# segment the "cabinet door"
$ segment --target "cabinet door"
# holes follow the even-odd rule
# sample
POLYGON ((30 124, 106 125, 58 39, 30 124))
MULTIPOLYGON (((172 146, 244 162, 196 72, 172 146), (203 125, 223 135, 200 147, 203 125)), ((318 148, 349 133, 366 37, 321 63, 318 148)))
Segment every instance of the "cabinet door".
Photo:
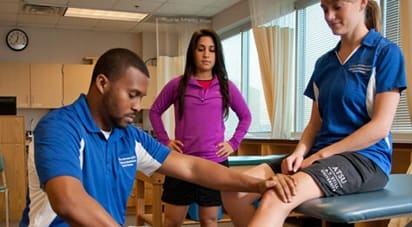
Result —
POLYGON ((0 143, 7 144, 17 144, 15 143, 23 144, 25 143, 24 118, 23 116, 0 116, 0 143))
POLYGON ((30 69, 29 64, 21 63, 0 63, 0 96, 16 96, 17 102, 17 108, 26 108, 30 107, 30 69))
MULTIPOLYGON (((0 116, 0 152, 3 154, 7 183, 9 190, 9 197, 10 219, 13 221, 18 221, 21 217, 21 213, 25 206, 25 202, 27 185, 26 154, 25 149, 24 120, 24 116, 0 116)), ((0 195, 0 217, 4 218, 5 204, 3 195, 0 195)), ((0 223, 2 223, 4 219, 0 219, 0 223)))
MULTIPOLYGON (((9 192, 9 208, 10 220, 15 222, 20 220, 22 211, 24 209, 26 202, 27 176, 26 160, 25 153, 25 144, 4 144, 0 143, 0 151, 2 152, 4 160, 7 183, 8 188, 9 192)), ((0 197, 0 209, 1 213, 0 217, 4 215, 5 205, 4 197, 2 194, 0 197)))
POLYGON ((62 64, 30 64, 30 69, 31 101, 31 108, 57 108, 62 106, 63 95, 62 88, 62 64))
POLYGON ((67 105, 70 104, 78 98, 81 93, 86 94, 90 85, 91 77, 92 77, 93 65, 79 64, 64 64, 63 67, 63 105, 67 105))
POLYGON ((147 90, 147 95, 143 98, 142 103, 142 109, 150 109, 151 106, 156 97, 157 91, 156 71, 156 66, 147 66, 150 74, 150 77, 149 86, 147 90))

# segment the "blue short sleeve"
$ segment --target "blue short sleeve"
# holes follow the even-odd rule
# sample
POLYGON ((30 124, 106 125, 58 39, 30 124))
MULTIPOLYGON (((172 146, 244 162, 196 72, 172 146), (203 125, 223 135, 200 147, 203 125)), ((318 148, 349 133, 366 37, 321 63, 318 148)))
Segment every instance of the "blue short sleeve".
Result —
POLYGON ((405 66, 403 55, 400 49, 397 45, 392 43, 388 43, 388 44, 382 47, 381 52, 378 56, 376 62, 376 92, 378 93, 388 91, 395 89, 399 89, 401 91, 406 89, 406 83, 405 66))

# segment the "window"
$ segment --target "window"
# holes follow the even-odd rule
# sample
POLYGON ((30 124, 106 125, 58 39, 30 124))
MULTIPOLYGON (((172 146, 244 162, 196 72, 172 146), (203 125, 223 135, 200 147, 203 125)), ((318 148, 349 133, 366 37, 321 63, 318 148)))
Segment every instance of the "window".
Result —
POLYGON ((303 132, 304 129, 310 117, 312 104, 312 100, 304 96, 304 91, 314 69, 315 62, 318 58, 329 50, 335 47, 339 39, 339 37, 332 34, 323 17, 323 12, 318 3, 301 9, 297 12, 298 21, 297 32, 298 32, 297 39, 297 65, 296 94, 296 113, 295 132, 303 132))
MULTIPOLYGON (((226 67, 229 79, 234 82, 241 92, 247 102, 252 115, 252 122, 249 131, 250 133, 269 132, 271 129, 265 101, 261 79, 256 47, 253 37, 251 29, 239 32, 226 38, 222 39, 222 43, 224 54, 226 67)), ((238 121, 236 115, 231 111, 228 119, 226 122, 226 137, 230 137, 235 130, 238 121)))
MULTIPOLYGON (((296 5, 297 9, 296 67, 296 75, 290 75, 296 77, 295 100, 291 100, 295 105, 295 116, 294 130, 298 135, 302 132, 308 121, 310 116, 312 101, 303 94, 314 68, 315 62, 320 56, 336 46, 340 37, 332 34, 323 17, 323 12, 317 0, 299 0, 296 5)), ((250 28, 244 29, 238 28, 238 31, 231 31, 227 34, 222 35, 222 41, 226 66, 230 80, 234 82, 241 91, 247 102, 252 114, 252 123, 249 131, 252 137, 256 135, 268 135, 271 130, 269 118, 267 111, 261 80, 259 64, 253 34, 250 28)), ((381 8, 383 8, 383 18, 384 24, 382 33, 389 39, 401 46, 399 22, 400 21, 399 0, 382 0, 381 8)), ((395 139, 400 138, 405 138, 410 141, 412 131, 412 127, 408 111, 406 97, 406 92, 403 92, 393 124, 392 129, 395 139)), ((237 124, 237 118, 232 111, 229 118, 226 123, 226 135, 231 136, 237 124)))
MULTIPOLYGON (((399 0, 384 0, 384 7, 385 9, 383 14, 384 24, 384 33, 387 38, 401 46, 402 46, 402 41, 400 38, 400 4, 399 0)), ((410 133, 412 132, 412 127, 408 111, 406 96, 406 91, 403 91, 401 97, 392 127, 392 131, 399 134, 410 133)))
MULTIPOLYGON (((323 18, 323 12, 318 3, 313 5, 302 5, 298 11, 297 63, 296 106, 296 114, 297 112, 295 127, 296 132, 302 132, 308 121, 310 116, 312 101, 303 95, 304 90, 311 75, 316 60, 325 52, 335 47, 339 39, 339 37, 332 34, 323 18)), ((385 0, 383 5, 384 11, 383 15, 384 23, 384 33, 386 37, 401 46, 400 38, 399 23, 399 0, 385 0)), ((403 92, 393 124, 392 131, 395 135, 394 138, 396 138, 396 134, 408 133, 412 133, 412 128, 408 112, 405 92, 403 92)))

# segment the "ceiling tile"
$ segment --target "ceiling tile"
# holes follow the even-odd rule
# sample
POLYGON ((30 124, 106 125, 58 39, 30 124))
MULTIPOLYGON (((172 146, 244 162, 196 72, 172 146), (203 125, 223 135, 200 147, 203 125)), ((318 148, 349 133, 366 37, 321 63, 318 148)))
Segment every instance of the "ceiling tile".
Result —
POLYGON ((149 13, 156 10, 164 4, 164 0, 163 2, 157 1, 159 2, 153 1, 142 0, 136 1, 124 1, 120 0, 114 5, 113 9, 115 10, 128 11, 132 12, 149 13), (139 7, 134 7, 137 6, 139 7))
POLYGON ((167 2, 172 4, 187 5, 195 5, 204 6, 209 5, 217 0, 204 0, 200 1, 186 0, 170 0, 167 2))
MULTIPOLYGON (((115 4, 118 1, 116 0, 73 0, 69 0, 68 2, 68 6, 80 8, 97 9, 107 10, 112 9, 115 4)), ((131 0, 127 0, 129 1, 131 0)))
POLYGON ((196 16, 197 15, 201 17, 211 17, 220 11, 220 9, 215 7, 207 6, 205 7, 200 10, 196 12, 196 16))
POLYGON ((59 18, 58 16, 54 16, 36 15, 23 15, 21 14, 17 16, 17 23, 22 25, 27 24, 36 24, 41 25, 43 24, 47 26, 48 25, 54 25, 58 22, 59 18))
POLYGON ((56 6, 66 6, 68 1, 69 0, 23 0, 24 3, 32 4, 37 5, 56 6))
POLYGON ((214 3, 213 4, 214 7, 220 6, 218 8, 220 9, 216 14, 230 7, 231 6, 232 6, 241 1, 243 0, 227 0, 223 1, 217 0, 213 0, 216 2, 214 3))
POLYGON ((94 27, 93 29, 95 30, 104 31, 123 31, 127 32, 133 29, 137 24, 136 22, 132 22, 114 21, 104 20, 100 20, 94 27))
POLYGON ((186 4, 182 5, 174 3, 167 3, 165 4, 154 13, 156 13, 160 15, 165 15, 172 16, 170 15, 177 16, 196 16, 196 12, 200 11, 203 7, 204 6, 192 4, 186 4), (173 15, 172 13, 173 11, 173 15))

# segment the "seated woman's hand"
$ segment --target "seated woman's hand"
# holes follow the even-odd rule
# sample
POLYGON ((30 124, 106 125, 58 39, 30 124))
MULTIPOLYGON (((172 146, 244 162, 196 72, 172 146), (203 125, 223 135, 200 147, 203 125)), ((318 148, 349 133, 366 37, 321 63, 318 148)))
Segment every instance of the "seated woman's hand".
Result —
POLYGON ((295 173, 301 168, 302 162, 304 158, 303 159, 303 155, 302 155, 297 152, 295 152, 291 154, 283 160, 282 159, 281 168, 281 173, 289 175, 295 173))

